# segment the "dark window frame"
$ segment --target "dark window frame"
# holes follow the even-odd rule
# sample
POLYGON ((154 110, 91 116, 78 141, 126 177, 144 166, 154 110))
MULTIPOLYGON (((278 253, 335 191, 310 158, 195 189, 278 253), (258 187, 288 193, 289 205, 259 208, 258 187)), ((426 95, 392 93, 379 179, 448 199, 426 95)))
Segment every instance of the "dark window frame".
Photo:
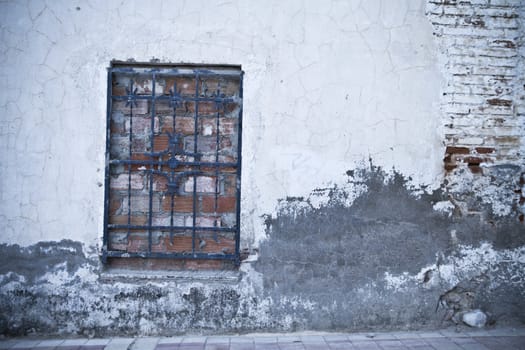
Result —
POLYGON ((145 63, 113 61, 108 69, 107 88, 106 148, 104 218, 102 261, 107 264, 109 258, 140 258, 194 260, 229 260, 238 266, 240 262, 240 222, 242 127, 243 71, 239 65, 214 65, 145 63), (218 181, 221 169, 234 169, 235 183, 235 223, 226 227, 217 226, 215 220, 212 226, 202 226, 196 221, 200 212, 197 198, 199 177, 213 173, 210 177, 215 179, 215 209, 217 213, 217 199, 221 197, 218 181), (147 111, 150 116, 151 148, 147 159, 136 161, 132 159, 132 131, 133 109, 139 100, 145 100, 152 106, 147 111), (199 107, 200 103, 211 103, 216 106, 217 120, 215 132, 217 136, 216 151, 217 156, 214 161, 203 161, 199 148, 199 107), (129 159, 116 159, 111 150, 113 134, 111 130, 113 109, 115 102, 125 103, 130 110, 129 133, 129 159), (112 166, 120 166, 125 168, 129 175, 127 195, 128 201, 127 223, 117 224, 111 222, 110 212, 112 195, 111 184, 112 166), (226 103, 236 104, 237 122, 236 127, 236 152, 233 162, 219 161, 220 137, 219 113, 226 103), (131 223, 132 217, 130 199, 132 195, 131 175, 138 171, 132 168, 140 166, 146 177, 149 205, 146 224, 137 225, 131 223), (167 178, 167 194, 171 196, 171 222, 169 226, 153 225, 154 212, 152 206, 154 176, 161 175, 167 178), (176 145, 177 133, 175 129, 176 109, 186 102, 194 103, 194 127, 193 152, 186 152, 186 140, 182 147, 176 145), (168 148, 161 152, 155 152, 154 146, 155 134, 156 105, 159 100, 173 107, 173 134, 168 135, 168 148), (193 199, 192 218, 189 225, 187 220, 180 226, 174 225, 173 215, 174 197, 181 186, 181 178, 186 179, 193 178, 193 187, 191 193, 193 199), (174 233, 191 231, 191 251, 154 251, 152 239, 155 230, 168 230, 173 245, 174 233), (126 249, 113 249, 109 237, 115 229, 125 230, 127 241, 132 230, 147 233, 147 249, 143 251, 130 251, 126 249), (116 75, 134 76, 138 75, 152 77, 152 90, 150 94, 138 94, 131 78, 125 95, 116 95, 112 92, 116 75), (176 87, 157 95, 155 89, 156 81, 160 77, 166 78, 191 77, 195 84, 195 96, 180 94, 176 87), (204 233, 215 236, 222 233, 234 236, 234 248, 220 251, 203 251, 206 241, 198 237, 204 233), (219 87, 214 91, 206 91, 199 85, 202 79, 238 79, 238 90, 234 96, 227 96, 221 92, 219 87), (184 167, 177 179, 175 168, 184 167))

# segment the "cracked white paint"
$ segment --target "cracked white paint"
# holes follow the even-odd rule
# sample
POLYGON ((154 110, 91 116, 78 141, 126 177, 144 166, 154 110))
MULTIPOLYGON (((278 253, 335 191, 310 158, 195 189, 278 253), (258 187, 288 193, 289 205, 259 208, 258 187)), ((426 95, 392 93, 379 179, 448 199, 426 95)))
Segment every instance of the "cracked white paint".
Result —
POLYGON ((261 215, 273 212, 278 199, 288 196, 308 196, 311 190, 345 182, 345 172, 371 156, 375 165, 411 176, 415 184, 439 185, 443 151, 438 108, 441 75, 437 67, 431 27, 425 15, 425 2, 421 0, 375 1, 271 1, 258 4, 241 1, 95 1, 0 1, 0 78, 3 84, 0 100, 0 218, 3 242, 27 245, 43 240, 73 239, 93 246, 99 242, 102 230, 106 97, 106 68, 112 58, 148 61, 153 57, 167 62, 240 63, 246 74, 244 84, 242 245, 256 244, 265 235, 261 215))

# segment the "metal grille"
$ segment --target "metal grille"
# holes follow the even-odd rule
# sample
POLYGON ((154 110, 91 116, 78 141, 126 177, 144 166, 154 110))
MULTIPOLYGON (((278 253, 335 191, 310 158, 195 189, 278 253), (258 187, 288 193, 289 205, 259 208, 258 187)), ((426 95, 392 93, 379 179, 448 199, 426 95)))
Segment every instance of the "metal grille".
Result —
POLYGON ((104 235, 103 259, 121 257, 231 260, 238 264, 239 258, 242 97, 242 71, 237 66, 149 66, 113 64, 108 73, 108 91, 104 235))

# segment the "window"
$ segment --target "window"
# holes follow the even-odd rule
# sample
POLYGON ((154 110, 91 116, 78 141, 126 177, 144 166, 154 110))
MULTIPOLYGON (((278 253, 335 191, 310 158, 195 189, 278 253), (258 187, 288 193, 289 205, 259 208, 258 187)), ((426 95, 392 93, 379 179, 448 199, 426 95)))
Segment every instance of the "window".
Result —
POLYGON ((107 130, 103 261, 116 266, 127 266, 133 263, 140 266, 174 266, 182 268, 222 268, 239 264, 242 91, 242 72, 239 66, 201 66, 191 65, 143 64, 124 62, 112 62, 108 73, 107 130))

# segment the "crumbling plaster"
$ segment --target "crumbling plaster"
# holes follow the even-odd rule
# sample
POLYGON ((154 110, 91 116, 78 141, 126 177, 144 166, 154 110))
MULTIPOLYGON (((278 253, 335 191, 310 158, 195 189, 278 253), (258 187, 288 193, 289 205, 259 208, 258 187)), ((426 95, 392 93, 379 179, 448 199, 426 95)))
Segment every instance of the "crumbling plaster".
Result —
POLYGON ((0 250, 4 259, 0 269, 0 330, 6 334, 61 333, 90 335, 202 332, 210 333, 257 330, 419 328, 442 326, 442 310, 434 311, 440 295, 459 286, 476 295, 476 305, 490 312, 491 321, 523 321, 524 260, 522 227, 508 215, 516 202, 506 195, 514 190, 515 170, 524 164, 492 169, 496 181, 470 174, 463 168, 447 178, 450 188, 443 187, 443 91, 447 76, 440 44, 425 13, 427 2, 410 0, 331 1, 246 2, 170 1, 0 1, 0 77, 5 84, 0 95, 0 250), (134 276, 131 272, 106 273, 98 259, 102 234, 106 101, 106 69, 112 59, 144 61, 241 64, 244 71, 241 245, 252 253, 238 271, 134 276), (479 205, 480 213, 461 217, 469 200, 479 205), (455 192, 472 197, 462 204, 449 199, 455 192), (503 176, 508 167, 510 180, 503 176))
POLYGON ((2 242, 28 245, 43 240, 59 240, 65 237, 83 242, 90 246, 98 244, 102 230, 106 97, 106 68, 112 59, 132 59, 141 61, 227 63, 241 64, 245 72, 244 95, 242 230, 244 246, 256 244, 265 237, 261 215, 274 212, 277 199, 289 196, 305 196, 313 189, 344 181, 345 171, 371 156, 377 165, 412 176, 414 183, 437 187, 441 179, 441 162, 443 147, 440 141, 439 92, 441 84, 431 26, 425 16, 425 1, 395 1, 266 2, 256 5, 245 2, 169 1, 89 1, 76 3, 67 1, 2 1, 0 72, 4 85, 1 96, 2 118, 1 206, 2 242))

